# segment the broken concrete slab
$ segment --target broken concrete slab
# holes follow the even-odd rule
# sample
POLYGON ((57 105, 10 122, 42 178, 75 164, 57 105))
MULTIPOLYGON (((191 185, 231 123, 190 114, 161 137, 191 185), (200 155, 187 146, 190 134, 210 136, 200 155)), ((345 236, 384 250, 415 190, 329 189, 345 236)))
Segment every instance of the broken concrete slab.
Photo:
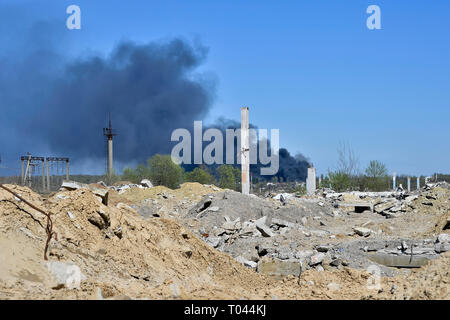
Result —
POLYGON ((380 213, 380 214, 396 206, 397 204, 397 202, 395 201, 389 201, 387 202, 383 202, 379 204, 374 207, 375 212, 380 213))
POLYGON ((314 255, 314 251, 312 250, 303 250, 295 253, 295 258, 298 259, 306 259, 314 255))
POLYGON ((206 243, 207 243, 213 247, 213 248, 217 248, 220 245, 221 239, 220 237, 208 236, 210 237, 206 238, 206 243))
POLYGON ((373 254, 369 254, 369 259, 375 262, 389 267, 406 268, 418 268, 423 266, 427 264, 430 260, 438 257, 438 255, 411 255, 407 254, 397 255, 385 252, 379 251, 373 254))
POLYGON ((375 232, 370 229, 362 227, 353 227, 354 232, 358 235, 360 236, 367 237, 371 235, 371 234, 375 232))
POLYGON ((301 262, 297 261, 283 260, 285 261, 278 260, 264 259, 259 262, 257 268, 257 272, 263 274, 271 276, 280 277, 284 277, 292 275, 297 277, 301 276, 302 268, 301 262))
POLYGON ((70 289, 79 289, 81 281, 86 280, 86 276, 83 275, 79 267, 75 264, 56 261, 50 261, 46 263, 48 270, 53 277, 56 282, 56 287, 66 287, 70 289))
POLYGON ((270 228, 270 227, 266 225, 266 223, 267 217, 265 216, 255 221, 255 225, 256 227, 261 233, 264 237, 270 237, 274 236, 274 234, 270 228))
POLYGON ((239 237, 243 238, 250 237, 254 237, 261 236, 261 234, 256 227, 255 223, 254 222, 246 221, 242 223, 242 227, 240 231, 239 232, 239 237))
POLYGON ((152 182, 151 181, 147 179, 144 179, 139 183, 143 186, 147 188, 152 188, 153 186, 152 182))
POLYGON ((97 184, 87 184, 81 183, 74 181, 64 180, 61 186, 63 188, 67 190, 76 190, 81 188, 85 188, 88 189, 98 196, 102 199, 102 203, 106 205, 108 204, 108 199, 109 189, 97 184))
POLYGON ((241 256, 240 256, 236 258, 237 261, 241 263, 245 266, 254 269, 256 269, 258 265, 257 263, 253 261, 247 260, 241 256))
POLYGON ((450 251, 450 243, 436 243, 435 246, 435 251, 438 253, 443 253, 449 251, 450 251))
POLYGON ((450 234, 447 234, 443 233, 439 235, 438 234, 437 241, 439 243, 450 243, 450 234))
POLYGON ((322 263, 326 256, 324 253, 318 253, 310 257, 310 266, 313 266, 322 263))

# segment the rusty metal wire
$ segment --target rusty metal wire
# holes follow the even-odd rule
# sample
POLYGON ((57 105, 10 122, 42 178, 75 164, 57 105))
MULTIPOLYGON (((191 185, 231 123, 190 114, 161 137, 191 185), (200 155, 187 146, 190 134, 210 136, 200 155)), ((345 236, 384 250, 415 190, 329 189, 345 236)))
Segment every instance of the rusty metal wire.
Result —
POLYGON ((56 241, 57 240, 57 236, 56 232, 53 231, 53 223, 51 219, 51 215, 50 213, 48 214, 31 203, 29 202, 19 195, 3 185, 4 184, 0 184, 0 187, 13 195, 32 208, 41 213, 47 217, 47 224, 45 228, 47 234, 47 238, 44 251, 44 260, 48 260, 47 254, 49 243, 52 237, 55 236, 56 241))

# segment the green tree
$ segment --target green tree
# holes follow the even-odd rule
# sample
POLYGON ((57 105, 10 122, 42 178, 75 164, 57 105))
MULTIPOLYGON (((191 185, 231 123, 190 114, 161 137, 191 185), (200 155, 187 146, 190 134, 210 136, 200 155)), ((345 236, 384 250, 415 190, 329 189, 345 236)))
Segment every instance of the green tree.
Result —
POLYGON ((376 160, 372 160, 369 164, 365 171, 367 178, 367 185, 368 189, 375 191, 381 191, 389 188, 389 182, 388 171, 386 165, 376 160))
POLYGON ((386 165, 376 160, 372 160, 369 164, 365 171, 366 175, 371 178, 375 178, 384 177, 388 175, 388 171, 386 165))
POLYGON ((332 189, 338 192, 342 192, 348 190, 351 186, 351 179, 350 175, 345 172, 341 171, 337 171, 333 172, 331 170, 328 174, 328 176, 332 189))
POLYGON ((180 184, 183 180, 183 169, 177 164, 173 162, 170 155, 164 155, 156 154, 147 160, 148 166, 148 172, 150 181, 155 185, 162 185, 173 189, 178 188, 180 184))
POLYGON ((199 168, 201 167, 196 167, 195 169, 191 171, 184 174, 184 180, 187 182, 197 182, 201 184, 211 184, 214 180, 212 175, 205 169, 199 168))
POLYGON ((149 168, 144 164, 139 164, 135 170, 137 181, 138 182, 142 181, 144 179, 150 179, 151 181, 151 176, 149 168))
POLYGON ((124 168, 121 178, 124 181, 129 181, 133 183, 138 183, 139 181, 139 179, 136 170, 135 170, 131 168, 127 167, 128 168, 124 168))
POLYGON ((241 173, 239 169, 234 167, 231 165, 222 165, 217 168, 217 171, 219 175, 219 187, 234 190, 239 190, 240 188, 241 173))

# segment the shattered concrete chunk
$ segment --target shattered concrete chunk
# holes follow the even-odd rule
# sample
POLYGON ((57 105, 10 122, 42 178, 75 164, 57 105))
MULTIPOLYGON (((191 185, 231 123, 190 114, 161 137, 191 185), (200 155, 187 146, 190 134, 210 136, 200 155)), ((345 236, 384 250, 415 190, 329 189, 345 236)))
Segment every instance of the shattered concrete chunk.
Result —
POLYGON ((361 227, 353 227, 354 232, 358 235, 361 236, 366 237, 370 236, 373 232, 372 230, 367 228, 361 227))
POLYGON ((393 201, 389 201, 389 202, 380 203, 374 207, 375 212, 380 213, 380 214, 396 206, 397 202, 393 201))
POLYGON ((91 191, 96 195, 102 198, 102 200, 103 204, 107 205, 108 203, 108 199, 109 189, 97 184, 85 184, 73 181, 64 180, 62 184, 62 188, 69 190, 76 190, 81 188, 85 188, 90 190, 91 191))
POLYGON ((298 277, 302 274, 302 267, 301 262, 297 261, 285 260, 284 261, 278 260, 263 259, 258 262, 257 268, 257 272, 262 274, 279 277, 284 277, 292 275, 298 277))
POLYGON ((62 287, 66 287, 70 289, 79 289, 81 281, 87 280, 86 278, 81 272, 80 268, 74 264, 56 261, 48 261, 47 266, 48 270, 53 277, 57 284, 56 288, 62 287))
POLYGON ((444 233, 440 234, 437 238, 437 242, 440 243, 450 243, 450 234, 447 234, 444 233))
POLYGON ((213 237, 209 236, 206 240, 206 242, 214 248, 216 248, 220 245, 221 239, 220 237, 213 237))
POLYGON ((148 188, 152 188, 153 186, 152 182, 151 181, 147 179, 142 179, 144 180, 141 180, 140 184, 145 187, 148 188))
POLYGON ((322 263, 325 257, 325 254, 323 253, 318 253, 310 257, 310 263, 308 263, 312 266, 322 263))
POLYGON ((256 269, 258 264, 256 262, 247 260, 241 256, 240 256, 236 258, 237 261, 241 263, 245 266, 254 269, 256 269))
POLYGON ((267 217, 265 216, 255 221, 255 225, 256 227, 261 233, 264 237, 270 237, 274 236, 274 235, 272 231, 266 224, 267 217))

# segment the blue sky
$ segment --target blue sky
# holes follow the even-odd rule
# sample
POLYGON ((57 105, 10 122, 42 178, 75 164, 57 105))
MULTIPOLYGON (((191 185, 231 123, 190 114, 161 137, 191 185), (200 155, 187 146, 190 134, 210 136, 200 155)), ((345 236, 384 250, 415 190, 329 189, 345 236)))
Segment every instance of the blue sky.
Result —
POLYGON ((43 19, 61 20, 61 28, 65 28, 66 7, 71 4, 79 5, 82 13, 82 30, 65 30, 69 53, 74 56, 94 52, 107 54, 120 40, 128 39, 144 43, 152 40, 179 37, 197 40, 209 48, 208 57, 200 69, 217 77, 217 88, 215 100, 206 121, 212 122, 219 116, 239 120, 241 106, 250 106, 250 121, 261 128, 280 128, 280 145, 293 153, 300 152, 310 159, 321 173, 334 168, 337 158, 336 150, 341 140, 349 143, 359 158, 362 169, 372 160, 376 159, 386 163, 390 171, 407 174, 430 174, 436 172, 450 172, 450 131, 448 126, 450 118, 450 1, 331 1, 198 0, 130 1, 55 0, 51 1, 7 1, 2 2, 26 4, 22 7, 43 19), (366 8, 372 4, 380 5, 382 30, 368 30, 366 26, 366 8))

